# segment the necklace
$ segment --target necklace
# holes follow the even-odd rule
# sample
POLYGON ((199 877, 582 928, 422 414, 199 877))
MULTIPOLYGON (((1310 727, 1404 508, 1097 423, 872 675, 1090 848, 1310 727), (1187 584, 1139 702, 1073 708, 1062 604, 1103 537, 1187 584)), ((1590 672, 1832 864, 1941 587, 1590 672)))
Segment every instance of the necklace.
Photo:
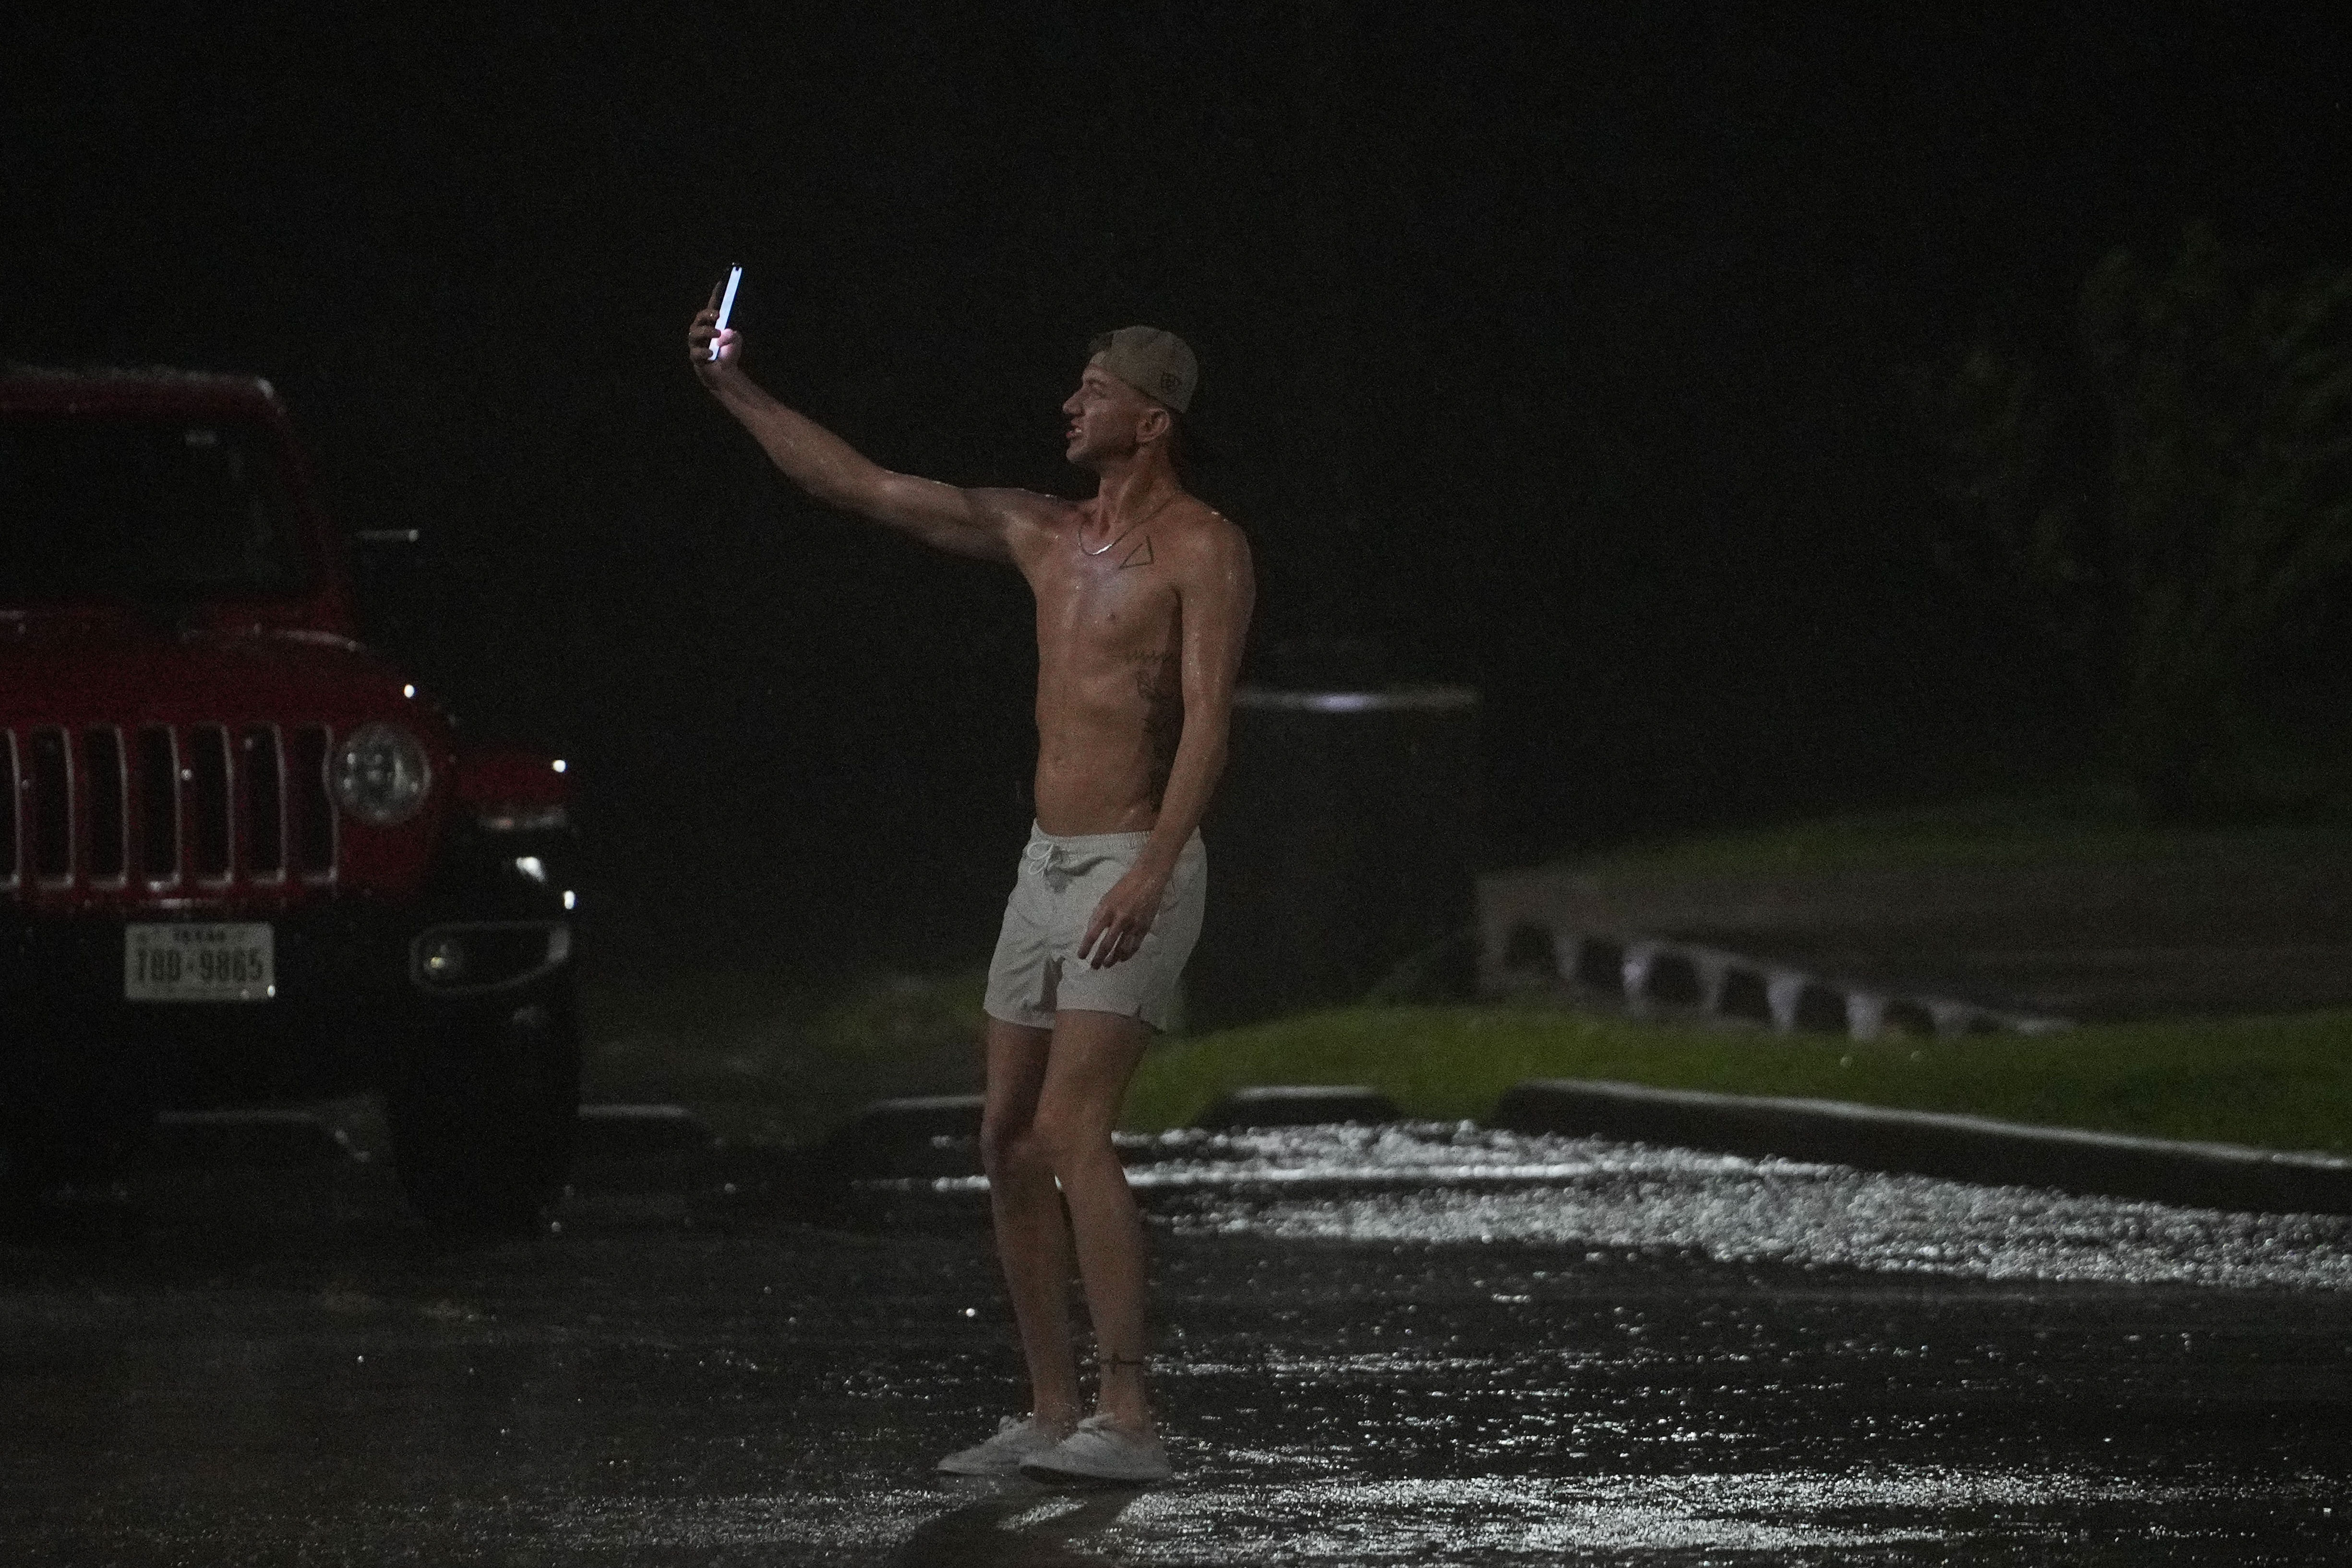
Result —
POLYGON ((1097 557, 1106 554, 1124 538, 1151 520, 1174 499, 1178 492, 1172 491, 1142 517, 1126 528, 1098 549, 1087 549, 1080 538, 1081 553, 1088 557, 1097 557))

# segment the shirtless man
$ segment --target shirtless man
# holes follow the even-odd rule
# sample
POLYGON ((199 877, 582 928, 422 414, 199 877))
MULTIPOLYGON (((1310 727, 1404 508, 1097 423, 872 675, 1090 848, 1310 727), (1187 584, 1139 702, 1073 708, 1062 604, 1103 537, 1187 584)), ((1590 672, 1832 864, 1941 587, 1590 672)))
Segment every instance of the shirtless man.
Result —
POLYGON ((741 340, 707 307, 688 327, 688 359, 705 385, 794 483, 821 502, 865 517, 940 549, 1013 565, 1032 587, 1039 655, 1035 824, 1008 904, 987 990, 982 1149, 998 1249, 1030 1377, 1030 1412, 940 1463, 950 1472, 1145 1482, 1171 1474, 1146 1393, 1145 1254, 1140 1220, 1111 1140, 1123 1096, 1149 1039, 1168 1022, 1180 973, 1199 931, 1207 867, 1197 829, 1226 758, 1231 702, 1255 593, 1250 550, 1238 528, 1181 487, 1170 455, 1198 373, 1191 350, 1168 332, 1134 326, 1098 337, 1076 390, 1066 402, 1068 461, 1097 475, 1097 495, 1082 504, 1015 489, 964 489, 884 470, 759 387, 740 368, 741 340), (1066 1307, 1073 1241, 1095 1335, 1099 1379, 1095 1412, 1083 1419, 1066 1307))

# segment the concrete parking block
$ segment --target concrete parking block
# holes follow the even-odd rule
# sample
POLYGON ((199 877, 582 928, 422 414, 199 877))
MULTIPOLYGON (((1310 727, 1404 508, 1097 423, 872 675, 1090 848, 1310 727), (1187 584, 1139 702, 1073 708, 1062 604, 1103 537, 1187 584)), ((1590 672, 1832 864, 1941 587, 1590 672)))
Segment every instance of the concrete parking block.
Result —
POLYGON ((684 1106, 663 1103, 583 1104, 579 1109, 575 1159, 586 1164, 670 1158, 708 1154, 716 1140, 708 1124, 684 1106))
POLYGON ((333 1166, 350 1163, 355 1155, 347 1136, 313 1111, 281 1108, 248 1108, 233 1110, 167 1112, 158 1116, 152 1155, 156 1165, 210 1168, 333 1166))
POLYGON ((1397 1120, 1400 1110, 1387 1094, 1362 1085, 1276 1085, 1241 1088, 1220 1096, 1192 1124, 1201 1129, 1307 1125, 1352 1123, 1373 1124, 1397 1120))

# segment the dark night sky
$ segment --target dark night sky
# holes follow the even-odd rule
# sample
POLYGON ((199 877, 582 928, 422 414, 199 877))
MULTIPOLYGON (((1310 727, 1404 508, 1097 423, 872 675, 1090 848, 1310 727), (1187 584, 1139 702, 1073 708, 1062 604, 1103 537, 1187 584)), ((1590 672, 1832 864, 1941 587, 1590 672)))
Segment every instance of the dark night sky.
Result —
POLYGON ((792 885, 864 891, 838 932, 853 948, 983 950, 1024 811, 1030 658, 1025 591, 1002 570, 935 559, 800 504, 700 392, 682 363, 682 325, 727 260, 748 264, 740 320, 763 380, 886 463, 953 480, 1076 489, 1058 460, 1057 411, 1092 330, 1137 319, 1176 328, 1201 350, 1204 490, 1251 532, 1262 567, 1259 673, 1304 634, 1376 636, 1395 675, 1468 679, 1488 694, 1486 838, 1497 862, 1640 832, 2001 785, 2058 762, 2072 724, 2034 663, 1936 581, 1914 540, 1927 495, 1898 395, 1901 368, 1942 355, 1986 319, 2062 341, 2074 287, 2111 245, 2158 247, 2197 216, 2285 265, 2352 260, 2337 7, 1354 6, 626 5, 417 26, 399 8, 307 7, 267 26, 184 5, 2 23, 0 355, 36 362, 166 361, 268 374, 289 399, 345 524, 425 528, 436 604, 415 660, 478 730, 547 739, 576 757, 625 934, 687 940, 792 885))

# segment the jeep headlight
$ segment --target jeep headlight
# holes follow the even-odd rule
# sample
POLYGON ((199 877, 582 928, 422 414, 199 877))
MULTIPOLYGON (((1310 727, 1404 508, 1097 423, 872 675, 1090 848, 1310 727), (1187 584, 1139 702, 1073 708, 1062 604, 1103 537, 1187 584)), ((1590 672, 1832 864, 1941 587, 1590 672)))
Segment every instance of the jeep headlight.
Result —
POLYGON ((389 827, 406 821, 419 811, 431 783, 430 763, 423 744, 404 727, 382 722, 364 725, 346 737, 335 755, 331 776, 335 798, 346 812, 374 827, 389 827))

